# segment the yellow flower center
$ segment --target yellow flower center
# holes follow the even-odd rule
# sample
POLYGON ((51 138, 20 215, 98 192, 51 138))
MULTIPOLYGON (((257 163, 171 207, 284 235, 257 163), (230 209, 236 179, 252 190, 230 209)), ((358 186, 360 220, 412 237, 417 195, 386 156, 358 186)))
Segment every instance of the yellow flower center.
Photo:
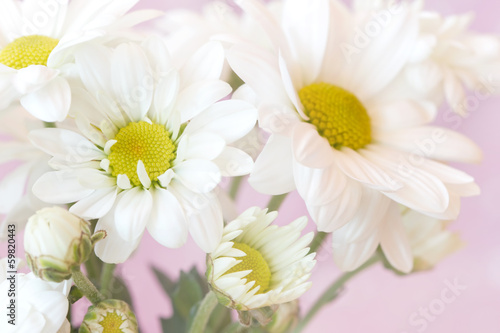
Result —
POLYGON ((245 244, 241 243, 235 242, 232 247, 244 252, 246 256, 238 258, 243 261, 241 262, 230 269, 226 274, 248 270, 252 270, 252 272, 246 276, 247 282, 255 281, 254 287, 261 286, 257 293, 258 294, 265 292, 269 287, 271 276, 271 272, 267 263, 260 252, 256 250, 245 244))
POLYGON ((119 327, 124 323, 125 319, 124 321, 121 316, 115 312, 108 312, 102 321, 99 322, 99 326, 100 324, 103 328, 103 329, 102 333, 122 333, 122 331, 119 327))
POLYGON ((0 63, 15 69, 20 69, 25 68, 31 65, 42 65, 46 66, 49 55, 58 44, 59 40, 50 37, 38 35, 31 35, 18 38, 9 44, 0 51, 0 63))
POLYGON ((314 125, 321 136, 327 139, 331 146, 337 150, 344 146, 354 149, 360 149, 371 142, 371 128, 370 119, 365 108, 355 95, 344 89, 327 83, 314 83, 299 90, 299 96, 304 108, 305 113, 310 119, 308 122, 314 125))
POLYGON ((121 174, 127 175, 133 185, 137 186, 141 185, 137 172, 137 165, 139 160, 143 162, 147 173, 151 181, 156 181, 159 176, 163 174, 172 166, 172 162, 176 156, 176 147, 169 132, 162 125, 149 123, 144 121, 134 123, 130 123, 119 131, 115 138, 116 142, 111 148, 108 158, 110 162, 110 170, 113 176, 117 176, 121 174))

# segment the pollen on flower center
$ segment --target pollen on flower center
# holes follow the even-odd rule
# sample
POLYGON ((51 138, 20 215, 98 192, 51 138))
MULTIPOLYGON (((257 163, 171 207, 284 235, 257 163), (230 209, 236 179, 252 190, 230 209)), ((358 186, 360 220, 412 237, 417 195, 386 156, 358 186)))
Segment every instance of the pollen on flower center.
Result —
POLYGON ((243 243, 235 242, 232 247, 244 252, 246 256, 237 258, 243 261, 236 265, 226 272, 226 274, 248 270, 252 270, 252 272, 246 276, 247 282, 255 281, 254 287, 260 286, 260 288, 257 293, 257 294, 265 292, 269 287, 271 276, 271 272, 267 263, 260 252, 243 243))
POLYGON ((169 132, 162 125, 149 123, 144 121, 134 123, 130 123, 119 131, 115 138, 116 142, 111 148, 108 158, 110 162, 110 171, 115 177, 121 174, 127 175, 133 185, 138 186, 141 184, 137 172, 137 165, 139 160, 143 162, 147 173, 151 181, 156 181, 159 176, 163 174, 172 166, 172 162, 176 156, 176 146, 172 140, 169 132))
POLYGON ((365 108, 355 95, 340 87, 325 83, 314 83, 299 90, 299 97, 304 107, 305 114, 310 118, 308 122, 314 125, 321 136, 327 139, 331 146, 337 150, 344 146, 354 149, 360 149, 371 142, 371 128, 370 119, 365 108))
POLYGON ((49 55, 58 44, 59 40, 50 37, 39 35, 31 35, 29 36, 25 36, 18 38, 9 44, 0 51, 0 63, 15 69, 20 69, 25 68, 31 65, 42 65, 46 66, 49 55))
POLYGON ((120 329, 120 327, 125 321, 120 315, 115 312, 108 312, 104 317, 104 319, 98 323, 103 327, 102 333, 120 333, 124 332, 120 329))

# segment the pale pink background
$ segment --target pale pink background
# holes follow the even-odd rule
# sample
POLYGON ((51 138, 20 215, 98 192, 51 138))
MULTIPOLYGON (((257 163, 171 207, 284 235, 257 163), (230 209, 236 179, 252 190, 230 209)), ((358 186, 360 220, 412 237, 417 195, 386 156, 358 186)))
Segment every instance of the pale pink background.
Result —
MULTIPOLYGON (((340 298, 330 305, 325 307, 307 328, 305 332, 374 333, 414 333, 418 332, 437 333, 469 333, 473 332, 490 333, 500 333, 500 206, 500 144, 500 115, 499 111, 500 97, 494 97, 482 102, 472 114, 458 126, 441 121, 441 125, 451 127, 469 136, 484 149, 484 162, 477 166, 457 166, 475 176, 482 189, 482 196, 464 199, 460 219, 453 225, 453 229, 460 231, 467 244, 466 248, 444 261, 434 271, 403 277, 399 277, 379 266, 371 269, 352 280, 340 298), (452 282, 456 279, 467 288, 423 329, 411 325, 409 317, 420 308, 436 304, 447 281, 452 282)), ((171 305, 148 268, 153 265, 159 267, 174 277, 178 276, 180 269, 189 270, 192 265, 197 265, 203 272, 205 256, 190 240, 183 248, 176 250, 167 249, 155 243, 150 237, 146 236, 135 256, 116 270, 126 279, 133 295, 139 321, 143 332, 150 333, 160 332, 160 317, 170 316, 171 305)), ((448 14, 453 14, 473 11, 477 13, 474 30, 500 34, 499 7, 499 0, 442 0, 438 2, 428 2, 427 7, 448 14)), ((334 265, 328 248, 323 248, 318 257, 318 263, 313 273, 314 284, 311 290, 302 297, 302 310, 307 310, 328 284, 341 273, 334 265)), ((280 212, 279 222, 288 222, 306 213, 305 207, 297 193, 292 193, 284 204, 280 212)), ((199 10, 206 0, 172 1, 142 0, 140 8, 150 7, 168 9, 184 7, 199 10)), ((243 190, 239 207, 240 211, 252 205, 265 205, 267 198, 257 194, 247 185, 243 190)), ((83 318, 84 312, 76 311, 75 316, 83 318)))

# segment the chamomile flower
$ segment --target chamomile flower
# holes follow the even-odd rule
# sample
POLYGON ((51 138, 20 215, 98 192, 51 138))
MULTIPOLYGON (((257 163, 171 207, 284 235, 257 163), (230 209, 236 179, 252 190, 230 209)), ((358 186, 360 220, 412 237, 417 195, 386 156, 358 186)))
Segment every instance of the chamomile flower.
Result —
POLYGON ((307 224, 307 219, 303 217, 284 227, 280 227, 270 224, 277 218, 277 212, 270 212, 254 207, 247 210, 224 228, 223 238, 215 250, 207 256, 208 268, 207 277, 211 287, 224 305, 238 310, 245 311, 292 301, 301 296, 311 285, 309 279, 311 271, 315 264, 314 253, 308 254, 309 250, 308 245, 314 236, 312 232, 300 238, 301 232, 307 224))
POLYGON ((179 247, 183 245, 189 232, 200 247, 207 252, 213 251, 222 237, 223 221, 220 205, 213 190, 219 183, 222 175, 235 176, 249 173, 253 164, 251 157, 239 150, 227 145, 247 134, 256 124, 256 110, 251 104, 236 100, 219 101, 231 92, 230 86, 219 79, 224 59, 222 47, 214 41, 197 50, 181 69, 174 68, 166 47, 160 40, 152 39, 145 43, 144 48, 134 44, 123 44, 113 49, 95 46, 76 54, 76 65, 86 89, 76 92, 71 112, 81 133, 57 128, 33 131, 29 136, 34 145, 54 156, 50 163, 57 171, 46 173, 35 183, 33 190, 36 195, 46 201, 54 203, 75 203, 69 211, 88 219, 99 218, 96 230, 105 230, 108 236, 96 244, 96 254, 106 262, 124 262, 137 246, 145 229, 161 244, 168 247, 179 247))
POLYGON ((272 135, 257 160, 249 180, 252 186, 260 192, 274 195, 298 190, 319 230, 333 233, 334 244, 350 244, 365 242, 367 247, 357 247, 339 263, 343 270, 355 269, 371 256, 379 244, 385 244, 387 255, 399 270, 410 271, 412 264, 410 249, 398 214, 390 214, 391 207, 399 203, 424 214, 438 218, 453 219, 459 213, 460 197, 479 194, 479 190, 472 177, 437 161, 479 162, 481 151, 471 140, 453 131, 426 125, 435 118, 436 105, 418 98, 407 85, 393 84, 409 60, 418 35, 418 6, 402 3, 398 13, 382 24, 376 22, 377 11, 352 13, 339 2, 332 0, 319 0, 311 3, 298 0, 283 0, 283 13, 276 18, 262 3, 251 0, 240 0, 239 4, 266 28, 275 48, 269 49, 237 44, 228 53, 228 60, 234 71, 253 89, 260 99, 258 124, 272 135), (373 28, 374 22, 379 24, 375 35, 362 32, 373 28), (377 228, 384 223, 389 223, 389 228, 377 228), (359 43, 359 38, 365 38, 364 43, 359 43))
POLYGON ((47 2, 32 0, 23 1, 15 0, 1 0, 0 8, 0 110, 15 101, 19 101, 27 111, 37 118, 47 122, 62 121, 67 115, 71 101, 71 92, 69 80, 72 74, 73 52, 81 44, 92 40, 103 42, 112 39, 110 33, 150 19, 159 15, 157 11, 143 11, 126 14, 139 0, 72 0, 62 0, 47 2))

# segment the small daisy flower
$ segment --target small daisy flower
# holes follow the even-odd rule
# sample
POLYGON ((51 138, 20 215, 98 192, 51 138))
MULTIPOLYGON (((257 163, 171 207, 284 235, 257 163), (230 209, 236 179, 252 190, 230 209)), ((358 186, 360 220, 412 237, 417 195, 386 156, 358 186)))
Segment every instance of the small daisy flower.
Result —
POLYGON ((257 1, 241 0, 238 4, 264 26, 274 47, 270 49, 260 48, 256 45, 236 44, 228 53, 228 60, 233 69, 259 96, 259 126, 271 134, 250 175, 249 183, 260 192, 275 195, 298 190, 319 230, 333 233, 333 242, 343 244, 367 243, 366 252, 359 245, 339 265, 345 270, 355 269, 371 256, 379 244, 384 244, 396 267, 403 271, 411 270, 412 258, 399 214, 390 213, 394 205, 401 204, 427 215, 442 219, 454 219, 458 215, 461 196, 478 195, 479 190, 473 178, 438 161, 479 162, 482 157, 481 151, 471 140, 453 131, 427 125, 436 117, 436 104, 418 98, 407 85, 394 84, 411 56, 418 34, 418 6, 401 3, 398 13, 377 30, 377 36, 359 46, 360 28, 369 29, 379 13, 371 11, 352 13, 338 1, 323 0, 310 3, 298 0, 283 0, 283 12, 278 17, 257 1), (392 219, 388 228, 378 228, 388 217, 392 219), (400 249, 408 251, 401 256, 400 249))
POLYGON ((70 211, 87 219, 100 218, 95 229, 107 231, 107 237, 96 244, 95 250, 98 256, 106 262, 124 262, 137 246, 145 229, 160 243, 168 247, 179 247, 184 244, 189 233, 203 250, 211 253, 222 237, 223 221, 220 205, 213 190, 220 182, 222 176, 237 176, 249 173, 253 165, 251 157, 236 148, 227 146, 245 135, 254 127, 256 120, 256 109, 248 103, 236 100, 219 101, 231 92, 230 86, 219 79, 224 59, 222 47, 216 42, 209 43, 196 52, 181 69, 174 68, 166 47, 160 40, 151 39, 142 48, 134 44, 123 44, 114 49, 94 46, 75 55, 77 68, 87 90, 81 90, 75 96, 71 111, 82 134, 72 131, 56 128, 33 131, 30 136, 34 145, 54 156, 50 163, 57 170, 43 175, 35 184, 32 191, 46 202, 65 203, 75 202, 70 211))
POLYGON ((89 308, 85 316, 79 331, 81 333, 138 333, 138 326, 136 318, 127 303, 120 300, 107 299, 89 308))
POLYGON ((315 264, 314 253, 308 254, 309 250, 308 245, 313 237, 313 232, 300 237, 301 232, 307 224, 307 219, 303 217, 284 227, 280 227, 270 224, 277 218, 277 212, 268 213, 264 210, 255 207, 247 210, 224 228, 223 238, 217 248, 207 256, 208 265, 207 276, 210 285, 223 305, 242 311, 246 311, 263 307, 289 302, 301 296, 311 285, 309 279, 311 271, 315 264))
POLYGON ((105 42, 114 29, 123 29, 135 24, 151 19, 159 15, 157 11, 143 11, 126 14, 139 0, 120 1, 112 0, 74 0, 70 2, 66 0, 54 1, 50 3, 34 0, 1 0, 0 8, 0 109, 18 100, 28 112, 37 118, 47 122, 62 121, 67 115, 71 101, 71 91, 68 79, 73 74, 69 67, 73 62, 73 52, 80 45, 91 40, 105 42))

